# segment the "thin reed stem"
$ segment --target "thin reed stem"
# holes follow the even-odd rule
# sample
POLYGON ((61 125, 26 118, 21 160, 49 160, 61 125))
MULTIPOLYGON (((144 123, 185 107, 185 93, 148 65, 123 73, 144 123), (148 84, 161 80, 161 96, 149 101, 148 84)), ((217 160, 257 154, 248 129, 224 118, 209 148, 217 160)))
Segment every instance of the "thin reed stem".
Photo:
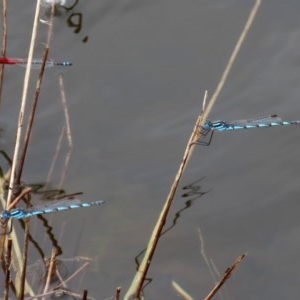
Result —
POLYGON ((131 285, 124 298, 125 300, 129 300, 133 295, 135 299, 140 299, 140 296, 144 281, 146 277, 153 256, 160 237, 165 223, 167 218, 168 213, 174 198, 177 189, 184 170, 189 159, 195 144, 195 140, 197 140, 199 132, 198 128, 202 118, 202 115, 200 114, 197 119, 193 130, 188 142, 180 165, 169 193, 166 200, 163 208, 150 238, 144 257, 135 276, 131 285))
MULTIPOLYGON (((53 249, 52 252, 49 266, 47 276, 45 285, 43 294, 47 293, 52 278, 53 272, 55 266, 56 260, 56 256, 57 254, 55 249, 53 249)), ((42 300, 44 300, 47 298, 43 297, 42 300)))
MULTIPOLYGON (((17 166, 19 155, 20 150, 21 140, 23 130, 23 122, 27 98, 31 68, 33 53, 34 48, 37 34, 38 22, 40 12, 41 0, 37 0, 36 5, 35 15, 33 25, 32 33, 27 62, 23 86, 23 90, 21 104, 19 114, 17 132, 15 145, 14 152, 11 169, 11 174, 9 184, 8 194, 6 204, 8 208, 12 200, 13 193, 13 189, 16 181, 15 181, 17 173, 16 171, 18 166, 17 166)), ((11 237, 14 241, 14 257, 16 258, 17 270, 22 270, 22 257, 19 243, 14 228, 12 228, 11 237)), ((32 296, 35 294, 30 286, 27 281, 25 282, 26 288, 26 292, 32 296)), ((47 38, 50 42, 50 36, 49 32, 47 38)), ((19 172, 18 178, 21 176, 21 172, 19 172)), ((49 28, 52 30, 52 27, 49 28)))
POLYGON ((83 293, 83 295, 82 300, 87 300, 88 293, 89 292, 85 289, 83 293))
POLYGON ((31 110, 28 121, 24 140, 23 147, 21 154, 19 166, 15 181, 18 185, 21 181, 21 178, 25 160, 29 143, 32 128, 36 111, 41 86, 44 73, 46 64, 47 56, 48 58, 49 49, 47 46, 44 50, 44 51, 41 68, 39 74, 37 82, 31 110))
POLYGON ((118 287, 116 290, 115 300, 119 300, 120 299, 121 287, 118 287))
POLYGON ((38 22, 40 11, 40 6, 41 0, 37 0, 34 20, 31 40, 28 57, 25 75, 24 80, 22 98, 21 105, 19 113, 17 133, 12 164, 11 171, 11 175, 9 185, 7 200, 7 206, 9 205, 12 199, 12 193, 15 181, 15 176, 17 165, 18 156, 19 156, 21 137, 22 136, 23 120, 25 111, 25 107, 27 102, 27 98, 29 82, 30 77, 32 60, 33 56, 33 52, 37 34, 38 22))
POLYGON ((208 300, 212 299, 212 298, 225 283, 227 281, 238 266, 245 256, 245 254, 239 256, 235 261, 225 272, 225 274, 220 281, 213 289, 204 300, 208 300))
POLYGON ((51 164, 46 178, 46 183, 43 189, 46 191, 47 190, 53 173, 60 151, 63 139, 66 129, 64 125, 61 130, 61 131, 60 135, 56 144, 56 146, 53 158, 51 162, 51 164))
POLYGON ((20 286, 20 292, 19 299, 22 300, 24 297, 25 292, 26 274, 27 267, 28 251, 29 232, 30 226, 30 222, 29 218, 25 220, 25 228, 24 237, 23 256, 23 266, 21 275, 20 286))
POLYGON ((17 205, 17 204, 23 197, 29 193, 30 193, 31 189, 32 188, 25 188, 11 204, 10 202, 9 208, 8 206, 7 210, 10 210, 17 205))
MULTIPOLYGON (((201 136, 201 131, 198 129, 201 128, 212 109, 218 96, 224 85, 234 62, 240 49, 251 26, 258 10, 261 0, 256 0, 245 26, 241 34, 225 69, 221 77, 221 79, 207 107, 202 114, 199 115, 195 124, 194 129, 185 150, 179 169, 172 185, 164 206, 153 231, 148 244, 146 252, 137 272, 136 273, 131 285, 124 298, 125 300, 129 300, 132 296, 136 299, 140 299, 141 292, 148 270, 163 228, 171 205, 180 180, 184 170, 192 153, 194 146, 201 136)), ((205 95, 203 103, 206 103, 206 95, 205 95)))
POLYGON ((9 239, 7 241, 7 248, 6 261, 5 263, 6 267, 5 274, 6 272, 5 281, 4 298, 4 300, 8 300, 9 293, 10 281, 10 271, 11 261, 12 245, 12 241, 13 240, 9 239))
POLYGON ((42 62, 37 82, 31 110, 27 125, 27 126, 22 152, 20 159, 19 168, 17 173, 15 182, 18 183, 21 181, 21 178, 25 160, 26 156, 32 128, 33 124, 39 96, 43 77, 45 69, 46 63, 48 57, 52 35, 53 27, 53 22, 55 6, 53 3, 51 6, 50 22, 47 34, 46 44, 43 55, 42 62))
POLYGON ((182 299, 187 300, 193 300, 193 299, 179 284, 173 280, 172 283, 172 285, 176 292, 182 299))
MULTIPOLYGON (((213 107, 222 89, 225 84, 230 72, 238 54, 251 27, 258 11, 259 7, 261 3, 261 0, 256 0, 254 6, 253 6, 246 23, 242 32, 240 35, 238 40, 233 51, 225 68, 222 75, 220 80, 209 102, 207 108, 204 112, 203 117, 203 122, 205 122, 213 107)), ((200 124, 203 125, 203 123, 200 124)))
POLYGON ((59 188, 61 188, 65 179, 67 173, 67 169, 69 164, 70 159, 73 146, 72 134, 71 130, 69 113, 67 103, 65 90, 63 78, 62 74, 59 74, 59 77, 58 77, 61 94, 61 98, 64 114, 65 120, 65 124, 67 139, 69 148, 66 156, 65 161, 62 172, 59 188))
POLYGON ((87 262, 85 263, 72 274, 64 281, 63 282, 63 286, 66 287, 68 282, 70 281, 76 276, 85 268, 88 266, 89 266, 89 262, 87 262))

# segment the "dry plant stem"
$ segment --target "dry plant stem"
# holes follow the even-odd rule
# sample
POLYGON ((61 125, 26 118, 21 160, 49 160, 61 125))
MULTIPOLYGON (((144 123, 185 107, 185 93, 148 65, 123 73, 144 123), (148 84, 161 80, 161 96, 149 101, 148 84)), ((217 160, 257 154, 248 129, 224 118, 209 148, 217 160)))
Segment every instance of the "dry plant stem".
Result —
POLYGON ((21 137, 22 135, 23 121, 27 99, 28 89, 31 70, 32 59, 33 57, 33 52, 37 33, 38 21, 40 10, 40 6, 41 0, 37 0, 36 4, 36 8, 34 20, 31 40, 26 69, 24 80, 22 98, 21 105, 19 113, 18 124, 16 139, 13 158, 12 162, 10 182, 9 183, 9 187, 7 199, 7 206, 10 204, 12 196, 12 192, 15 180, 15 175, 19 153, 20 147, 21 137))
POLYGON ((37 104, 40 92, 40 90, 47 60, 49 51, 52 34, 53 27, 54 5, 53 3, 51 7, 50 23, 47 35, 47 40, 46 45, 44 49, 44 51, 41 68, 39 74, 34 96, 30 115, 28 120, 26 132, 24 140, 23 149, 21 154, 19 167, 15 182, 20 184, 24 164, 27 151, 30 137, 31 131, 33 125, 35 113, 36 112, 37 104))
POLYGON ((6 267, 5 274, 6 272, 5 282, 4 299, 4 300, 8 300, 9 293, 10 279, 10 271, 11 259, 12 241, 13 240, 9 239, 7 241, 7 248, 6 261, 5 263, 6 267))
POLYGON ((57 142, 55 151, 54 156, 52 160, 51 165, 48 172, 46 182, 46 186, 45 184, 44 190, 47 190, 50 182, 57 159, 61 148, 62 143, 66 128, 63 125, 61 132, 61 133, 57 142))
POLYGON ((72 135, 71 131, 69 114, 68 109, 66 98, 64 83, 62 74, 59 74, 59 83, 61 94, 62 106, 63 104, 65 118, 66 128, 66 132, 69 145, 71 147, 73 146, 72 135))
MULTIPOLYGON (((208 105, 207 109, 205 109, 204 114, 199 116, 187 146, 180 166, 168 196, 165 204, 154 229, 147 247, 145 255, 142 262, 124 299, 129 300, 133 295, 135 299, 140 299, 141 290, 156 247, 165 222, 167 217, 168 212, 175 194, 177 188, 184 169, 192 153, 193 147, 201 136, 199 129, 202 126, 213 107, 217 98, 225 83, 233 64, 247 34, 253 22, 261 2, 260 0, 256 0, 245 26, 226 67, 223 73, 220 81, 208 105)), ((204 99, 205 102, 206 97, 204 99)))
POLYGON ((8 210, 10 210, 14 207, 15 207, 18 202, 26 195, 29 193, 30 193, 31 189, 32 188, 25 188, 15 200, 9 205, 8 210))
POLYGON ((202 119, 201 113, 197 119, 192 133, 186 147, 182 160, 170 191, 160 215, 150 238, 145 255, 135 276, 131 285, 124 298, 128 300, 134 295, 134 299, 140 299, 140 296, 144 281, 146 277, 147 273, 159 239, 163 229, 168 213, 176 192, 179 182, 187 163, 189 159, 195 144, 199 137, 199 125, 202 119))
POLYGON ((65 89, 62 74, 59 74, 59 85, 60 87, 62 104, 64 112, 66 132, 69 149, 69 150, 66 157, 65 162, 63 169, 60 183, 60 187, 62 187, 62 185, 66 176, 68 164, 69 164, 71 153, 73 146, 72 136, 68 108, 66 98, 65 89))
POLYGON ((177 282, 173 281, 172 280, 172 285, 173 287, 180 296, 185 300, 193 300, 193 298, 184 290, 183 289, 177 282))
MULTIPOLYGON (((10 235, 11 238, 14 242, 13 254, 14 260, 13 259, 14 265, 14 267, 17 273, 18 279, 16 280, 20 280, 19 276, 20 276, 22 268, 22 255, 19 244, 14 227, 12 227, 10 235)), ((8 235, 4 235, 0 238, 2 238, 1 243, 1 252, 5 251, 5 241, 8 235)), ((31 296, 35 295, 31 287, 28 283, 27 280, 25 284, 26 286, 26 292, 30 294, 31 296)), ((30 191, 27 189, 28 190, 25 189, 19 197, 22 195, 23 196, 30 191)), ((1 197, 1 202, 5 201, 4 200, 2 194, 1 197)), ((17 199, 13 202, 15 202, 19 201, 19 199, 17 199)), ((10 208, 14 206, 9 206, 10 208)), ((15 203, 10 203, 13 204, 15 203)))
POLYGON ((32 128, 34 120, 36 110, 42 81, 46 63, 47 57, 48 57, 49 49, 47 46, 44 50, 44 51, 41 69, 40 70, 37 82, 34 96, 31 110, 27 125, 26 132, 24 140, 23 147, 20 159, 19 168, 17 173, 15 182, 18 184, 20 183, 23 169, 26 156, 29 142, 32 128))
MULTIPOLYGON (((208 104, 208 106, 203 115, 203 122, 205 122, 215 103, 227 79, 232 67, 235 60, 248 32, 252 25, 258 10, 261 3, 261 0, 256 0, 254 6, 253 6, 247 21, 242 32, 232 53, 224 71, 218 84, 216 89, 213 94, 208 104)), ((202 127, 203 123, 201 123, 202 127)))
POLYGON ((64 286, 64 281, 58 269, 59 268, 55 268, 55 272, 57 277, 61 283, 65 288, 67 286, 64 286))
MULTIPOLYGON (((54 266, 56 258, 56 250, 54 249, 53 248, 52 253, 48 270, 47 277, 43 294, 47 293, 47 291, 48 291, 52 276, 54 268, 54 266)), ((42 300, 44 300, 47 298, 43 297, 42 300)))
MULTIPOLYGON (((36 4, 36 8, 34 20, 31 40, 28 57, 27 61, 28 61, 25 74, 23 88, 22 98, 20 110, 19 115, 17 133, 15 146, 12 164, 11 169, 11 174, 7 199, 6 203, 6 207, 8 207, 12 199, 12 193, 14 185, 18 159, 22 134, 23 121, 27 98, 29 82, 34 47, 37 33, 38 21, 39 16, 40 12, 40 8, 41 0, 37 0, 36 4)), ((12 229, 11 237, 15 241, 14 246, 14 255, 16 258, 16 262, 18 265, 17 269, 22 271, 22 259, 20 247, 17 238, 15 231, 12 229)), ((27 281, 25 281, 26 291, 33 297, 34 293, 27 281)), ((49 33, 48 38, 49 40, 49 33)))
POLYGON ((63 283, 63 286, 66 287, 68 282, 70 281, 76 276, 85 268, 89 265, 89 262, 87 262, 84 264, 71 275, 70 276, 70 277, 66 279, 63 283))
POLYGON ((87 300, 88 293, 89 292, 85 289, 83 293, 83 295, 82 300, 87 300))
POLYGON ((21 300, 24 298, 24 294, 26 278, 27 263, 28 251, 28 241, 30 224, 29 222, 29 218, 25 220, 25 229, 24 238, 23 257, 23 266, 21 276, 20 285, 20 292, 19 299, 21 300))
MULTIPOLYGON (((11 203, 7 209, 8 211, 12 209, 23 197, 31 191, 31 188, 25 188, 18 197, 11 203)), ((2 231, 7 232, 6 230, 8 226, 8 224, 11 224, 11 221, 9 220, 1 220, 1 230, 4 230, 2 231)), ((5 236, 3 236, 3 240, 5 240, 5 236)))
POLYGON ((51 163, 47 177, 46 184, 44 188, 46 191, 48 187, 48 183, 49 183, 52 176, 55 165, 60 151, 63 139, 65 132, 66 132, 69 149, 65 159, 65 161, 63 169, 59 186, 61 188, 65 178, 72 150, 73 146, 72 136, 69 118, 69 114, 67 104, 64 85, 63 78, 61 74, 59 76, 59 83, 61 95, 61 99, 65 118, 65 124, 62 128, 60 136, 57 143, 54 156, 51 163))
POLYGON ((200 243, 200 249, 201 255, 203 259, 206 264, 210 274, 215 284, 216 284, 217 280, 212 267, 210 264, 206 254, 204 243, 204 239, 202 235, 201 229, 199 228, 198 227, 198 231, 200 243))
MULTIPOLYGON (((3 18, 2 27, 2 32, 3 30, 2 37, 2 45, 1 56, 4 57, 6 56, 7 37, 7 4, 6 0, 3 0, 2 3, 2 8, 3 6, 2 13, 2 20, 3 18)), ((4 69, 5 67, 3 63, 0 67, 0 105, 1 107, 2 97, 2 92, 4 77, 4 69)))
POLYGON ((231 267, 230 267, 225 271, 225 275, 223 277, 220 281, 208 295, 205 299, 206 300, 210 300, 215 295, 225 282, 229 279, 231 275, 235 270, 239 264, 245 256, 245 254, 244 254, 240 256, 239 256, 236 260, 231 267))
POLYGON ((115 300, 119 300, 120 299, 121 287, 119 287, 116 289, 116 293, 115 300))

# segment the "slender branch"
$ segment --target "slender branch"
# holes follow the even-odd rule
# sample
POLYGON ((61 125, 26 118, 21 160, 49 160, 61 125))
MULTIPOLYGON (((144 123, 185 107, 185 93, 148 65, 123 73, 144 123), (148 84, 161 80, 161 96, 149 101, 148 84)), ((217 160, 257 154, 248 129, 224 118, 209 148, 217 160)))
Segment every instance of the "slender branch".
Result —
POLYGON ((118 287, 116 290, 115 300, 119 300, 120 299, 121 287, 118 287))
POLYGON ((130 287, 125 296, 124 299, 130 299, 134 295, 134 299, 140 299, 141 290, 153 257, 156 247, 164 226, 170 208, 172 203, 183 172, 192 153, 195 143, 194 141, 198 139, 199 130, 199 125, 202 119, 202 115, 200 114, 197 119, 193 130, 189 140, 186 147, 182 160, 172 186, 166 200, 165 204, 163 208, 156 224, 153 231, 148 244, 146 252, 137 272, 130 287))
POLYGON ((13 240, 9 239, 7 241, 7 250, 6 263, 5 261, 6 267, 6 271, 5 269, 6 274, 5 285, 4 296, 4 300, 8 300, 9 293, 10 279, 11 281, 10 276, 11 258, 12 246, 12 241, 13 240))
POLYGON ((34 120, 36 110, 42 82, 49 51, 53 28, 53 22, 55 5, 52 2, 51 8, 50 23, 47 34, 46 46, 45 46, 42 60, 42 64, 40 70, 37 82, 31 110, 27 125, 27 126, 22 152, 20 159, 20 162, 18 171, 16 175, 16 179, 15 182, 18 183, 21 181, 21 178, 28 147, 29 142, 32 128, 34 120))
MULTIPOLYGON (((140 299, 140 296, 143 285, 145 279, 153 256, 170 208, 182 174, 192 153, 195 144, 201 137, 201 131, 199 130, 205 121, 212 109, 218 96, 224 85, 234 62, 248 32, 253 22, 261 2, 260 0, 256 0, 256 1, 251 11, 245 26, 232 53, 228 63, 221 77, 221 79, 207 107, 203 113, 199 115, 193 131, 188 143, 180 166, 164 206, 153 231, 142 262, 133 280, 131 285, 124 298, 125 300, 129 300, 132 296, 136 299, 140 299)), ((202 105, 205 106, 206 100, 206 94, 202 105)))
MULTIPOLYGON (((52 279, 53 271, 55 267, 56 260, 56 256, 57 254, 55 248, 54 250, 53 248, 52 253, 49 266, 48 269, 47 277, 45 285, 43 294, 44 294, 48 291, 51 280, 52 279)), ((47 299, 43 297, 42 300, 43 300, 47 299)))
POLYGON ((208 104, 208 106, 204 113, 203 117, 203 121, 205 121, 206 120, 214 105, 227 79, 232 67, 234 62, 245 39, 248 32, 252 25, 261 3, 261 0, 256 0, 254 6, 253 6, 246 23, 242 32, 231 55, 229 60, 218 84, 216 89, 213 94, 208 104))
POLYGON ((83 293, 83 295, 82 300, 87 300, 88 293, 89 292, 85 289, 83 293))
POLYGON ((8 206, 7 210, 11 210, 12 208, 16 206, 16 205, 23 197, 29 193, 30 193, 31 189, 32 188, 28 188, 28 187, 24 189, 12 203, 10 203, 9 208, 8 206))
POLYGON ((20 286, 20 292, 19 299, 21 300, 24 298, 25 290, 26 276, 27 264, 28 252, 29 230, 30 228, 29 217, 25 222, 24 242, 23 251, 23 266, 21 275, 20 286))
POLYGON ((29 119, 27 125, 24 141, 23 147, 20 159, 20 162, 15 182, 19 184, 21 180, 22 173, 27 152, 28 147, 32 128, 34 120, 36 110, 39 96, 40 92, 40 89, 46 64, 47 56, 48 58, 49 49, 47 46, 44 50, 44 52, 42 61, 42 65, 39 73, 38 80, 36 86, 34 97, 30 114, 29 119))
POLYGON ((59 186, 61 188, 65 179, 67 173, 67 169, 69 164, 71 154, 73 147, 72 133, 71 130, 69 113, 67 103, 65 90, 63 78, 62 74, 59 74, 59 83, 61 94, 61 99, 64 113, 65 121, 66 134, 68 143, 68 151, 66 156, 59 186))
POLYGON ((232 266, 228 268, 225 272, 225 274, 218 284, 213 288, 213 289, 208 295, 205 299, 206 300, 210 300, 218 291, 225 283, 227 281, 238 266, 245 256, 245 254, 239 256, 232 265, 232 266))
POLYGON ((40 4, 41 0, 37 0, 35 15, 34 20, 31 40, 26 69, 24 80, 22 98, 18 121, 18 126, 16 139, 13 158, 12 162, 10 182, 9 183, 9 187, 7 199, 7 205, 8 207, 12 199, 12 193, 14 185, 15 179, 15 175, 19 153, 20 147, 21 137, 22 135, 23 121, 27 99, 29 81, 31 70, 31 65, 33 56, 33 52, 37 33, 38 21, 40 10, 40 4))

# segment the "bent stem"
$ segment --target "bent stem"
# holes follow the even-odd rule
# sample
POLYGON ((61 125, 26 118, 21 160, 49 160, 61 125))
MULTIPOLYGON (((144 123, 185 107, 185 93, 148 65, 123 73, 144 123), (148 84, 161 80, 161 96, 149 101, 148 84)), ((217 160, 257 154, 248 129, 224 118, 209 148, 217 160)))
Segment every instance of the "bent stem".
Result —
MULTIPOLYGON (((144 281, 146 277, 153 256, 167 218, 168 213, 174 198, 177 189, 184 170, 191 155, 193 151, 195 145, 195 141, 199 140, 199 127, 202 121, 202 114, 200 114, 197 119, 193 130, 189 140, 186 147, 182 160, 172 186, 169 193, 164 206, 152 233, 150 240, 148 244, 146 252, 137 272, 130 287, 125 296, 124 299, 129 300, 133 295, 135 299, 140 299, 140 296, 144 281)), ((205 93, 206 98, 207 93, 205 93)))

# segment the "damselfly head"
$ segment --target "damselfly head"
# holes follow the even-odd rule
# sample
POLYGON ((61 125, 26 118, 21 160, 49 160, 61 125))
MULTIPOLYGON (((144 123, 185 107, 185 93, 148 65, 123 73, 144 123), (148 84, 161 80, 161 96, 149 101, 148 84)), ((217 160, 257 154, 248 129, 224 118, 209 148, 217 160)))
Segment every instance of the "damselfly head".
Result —
POLYGON ((202 126, 204 130, 209 130, 211 128, 212 122, 209 120, 208 120, 202 125, 204 126, 202 126))
POLYGON ((2 220, 6 220, 9 219, 11 215, 9 211, 5 210, 4 209, 0 215, 0 217, 2 220))

